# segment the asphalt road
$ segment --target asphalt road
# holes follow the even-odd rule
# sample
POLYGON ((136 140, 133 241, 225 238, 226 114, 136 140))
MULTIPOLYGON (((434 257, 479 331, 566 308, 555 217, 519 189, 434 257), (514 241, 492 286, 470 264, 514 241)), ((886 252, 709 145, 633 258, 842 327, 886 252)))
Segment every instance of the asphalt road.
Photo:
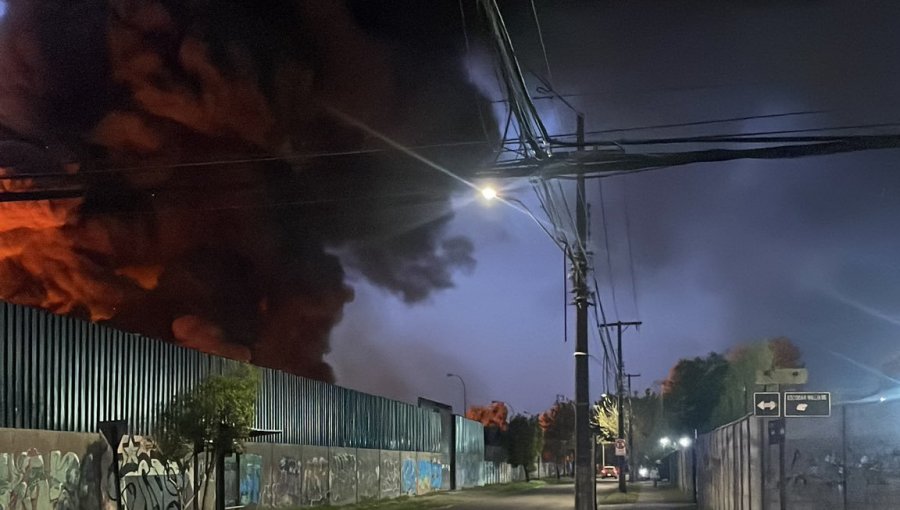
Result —
MULTIPOLYGON (((512 492, 494 491, 463 491, 452 493, 439 507, 443 509, 454 510, 491 510, 498 509, 521 510, 541 509, 554 510, 571 510, 574 506, 574 487, 572 483, 550 484, 529 490, 512 492)), ((691 510, 695 508, 693 504, 673 502, 655 501, 652 485, 641 490, 639 502, 629 504, 601 505, 600 509, 628 509, 691 510)), ((617 490, 617 483, 613 480, 598 482, 598 498, 617 490)))

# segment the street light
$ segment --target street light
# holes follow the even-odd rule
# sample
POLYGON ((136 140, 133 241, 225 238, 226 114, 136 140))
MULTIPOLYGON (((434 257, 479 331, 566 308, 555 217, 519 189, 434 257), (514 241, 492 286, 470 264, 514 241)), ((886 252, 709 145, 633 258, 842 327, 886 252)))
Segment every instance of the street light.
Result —
MULTIPOLYGON (((525 204, 515 199, 496 197, 502 202, 528 216, 546 233, 570 260, 572 267, 572 278, 574 301, 576 307, 575 336, 575 488, 575 510, 588 510, 596 507, 596 485, 594 481, 590 449, 590 438, 588 409, 589 405, 589 369, 587 360, 588 348, 588 311, 590 296, 587 283, 588 265, 584 246, 587 236, 587 210, 584 175, 579 173, 577 182, 576 193, 575 230, 574 234, 577 250, 571 249, 565 232, 554 224, 546 225, 530 212, 525 204)), ((584 118, 579 113, 578 120, 578 141, 583 144, 584 118)), ((620 491, 625 492, 624 478, 620 475, 620 491)), ((620 412, 620 433, 622 428, 620 412)))
POLYGON ((463 393, 463 409, 462 416, 466 418, 467 412, 467 404, 466 387, 465 383, 463 379, 460 375, 452 373, 447 373, 446 376, 449 377, 455 377, 459 379, 462 385, 463 393))
POLYGON ((683 448, 688 448, 691 444, 691 440, 688 436, 683 436, 678 440, 678 444, 683 448))
POLYGON ((671 443, 671 441, 668 437, 664 437, 659 440, 661 446, 664 448, 668 447, 671 443))
POLYGON ((490 186, 487 186, 479 189, 480 193, 485 200, 490 201, 495 199, 505 204, 515 210, 526 215, 534 221, 551 239, 564 253, 567 253, 567 242, 561 232, 555 235, 550 230, 557 230, 553 223, 548 223, 535 216, 524 202, 516 198, 498 194, 496 189, 490 186))

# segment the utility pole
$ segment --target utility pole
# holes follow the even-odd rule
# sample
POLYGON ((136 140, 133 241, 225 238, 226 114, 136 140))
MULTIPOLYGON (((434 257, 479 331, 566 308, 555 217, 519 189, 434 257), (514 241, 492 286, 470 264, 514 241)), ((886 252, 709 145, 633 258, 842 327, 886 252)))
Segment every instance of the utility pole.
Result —
MULTIPOLYGON (((600 326, 605 328, 613 326, 617 326, 617 401, 618 423, 618 434, 619 438, 625 437, 624 426, 624 411, 623 406, 624 394, 624 381, 625 377, 623 356, 622 339, 623 329, 628 326, 638 326, 642 324, 640 321, 628 322, 617 321, 619 322, 601 324, 600 326)), ((624 472, 626 463, 624 456, 618 457, 619 479, 619 492, 623 493, 627 492, 626 482, 624 472)))
POLYGON ((628 452, 629 464, 631 468, 629 471, 629 481, 634 482, 634 469, 633 428, 632 385, 632 378, 640 377, 640 374, 629 374, 624 374, 627 379, 628 397, 629 408, 628 412, 629 416, 628 423, 628 452))
MULTIPOLYGON (((593 510, 595 485, 592 470, 589 422, 588 326, 589 291, 587 281, 587 255, 585 251, 587 232, 587 208, 585 202, 585 176, 579 171, 576 184, 576 224, 578 245, 569 248, 573 266, 572 274, 574 298, 576 309, 575 383, 575 510, 593 510)), ((577 117, 577 143, 579 151, 583 150, 584 140, 584 117, 580 113, 577 117)))

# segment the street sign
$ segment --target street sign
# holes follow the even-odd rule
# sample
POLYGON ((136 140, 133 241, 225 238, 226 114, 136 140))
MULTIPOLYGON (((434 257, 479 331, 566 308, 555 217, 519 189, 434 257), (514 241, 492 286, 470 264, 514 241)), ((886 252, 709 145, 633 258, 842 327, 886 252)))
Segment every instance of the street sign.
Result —
POLYGON ((780 400, 780 393, 776 392, 756 392, 753 394, 754 398, 754 415, 761 417, 781 417, 780 400))
POLYGON ((626 456, 626 443, 625 439, 621 439, 616 439, 615 444, 615 456, 626 456))
POLYGON ((784 392, 784 417, 827 417, 831 415, 831 396, 830 392, 784 392))
POLYGON ((779 369, 757 370, 755 383, 758 385, 768 386, 769 385, 783 385, 794 386, 806 384, 808 379, 808 370, 804 368, 783 368, 779 369))

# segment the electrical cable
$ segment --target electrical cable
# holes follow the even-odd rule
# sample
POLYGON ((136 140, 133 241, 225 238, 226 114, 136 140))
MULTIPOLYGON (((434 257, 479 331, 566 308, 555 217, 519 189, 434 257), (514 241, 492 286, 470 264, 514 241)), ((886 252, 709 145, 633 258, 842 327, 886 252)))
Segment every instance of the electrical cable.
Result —
POLYGON ((546 68, 548 81, 552 84, 553 82, 552 73, 546 48, 539 18, 536 8, 534 0, 531 0, 531 8, 537 31, 544 61, 546 68))
POLYGON ((635 268, 630 231, 630 218, 628 204, 627 183, 627 179, 622 179, 622 184, 623 204, 627 251, 628 253, 633 302, 636 318, 640 323, 640 311, 636 281, 636 277, 635 268))
POLYGON ((601 216, 603 229, 604 245, 606 256, 607 267, 609 273, 611 294, 613 303, 616 320, 619 320, 620 315, 617 302, 615 280, 611 259, 611 254, 608 231, 608 223, 606 213, 605 203, 603 195, 603 180, 598 180, 599 188, 599 195, 601 211, 601 216))
MULTIPOLYGON (((459 6, 462 30, 465 46, 466 54, 467 58, 470 54, 470 45, 467 27, 465 11, 463 0, 458 1, 459 6)), ((480 103, 477 96, 475 102, 479 118, 486 142, 490 140, 490 135, 487 128, 487 123, 480 103)))

